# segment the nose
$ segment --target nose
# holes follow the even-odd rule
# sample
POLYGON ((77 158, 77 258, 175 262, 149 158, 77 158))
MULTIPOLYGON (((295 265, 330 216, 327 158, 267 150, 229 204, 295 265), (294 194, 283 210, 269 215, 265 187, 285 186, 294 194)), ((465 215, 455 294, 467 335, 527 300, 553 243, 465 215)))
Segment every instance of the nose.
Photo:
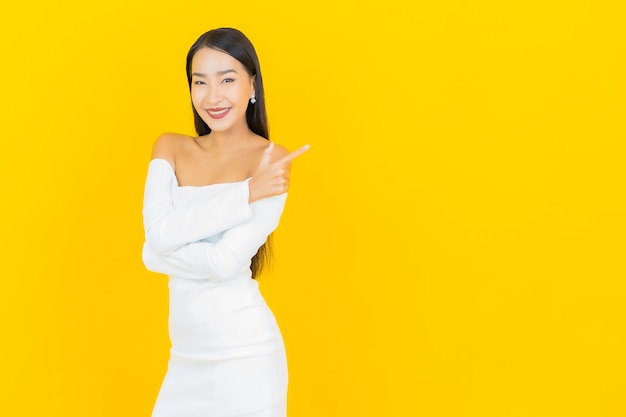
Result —
POLYGON ((205 97, 204 103, 209 106, 213 106, 223 100, 220 92, 218 88, 212 86, 207 88, 207 93, 205 97))

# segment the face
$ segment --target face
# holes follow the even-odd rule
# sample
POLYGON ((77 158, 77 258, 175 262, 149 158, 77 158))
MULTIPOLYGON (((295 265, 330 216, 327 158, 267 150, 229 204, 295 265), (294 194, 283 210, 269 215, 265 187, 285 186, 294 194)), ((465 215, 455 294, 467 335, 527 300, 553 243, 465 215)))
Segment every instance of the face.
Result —
POLYGON ((254 77, 250 76, 243 65, 233 57, 223 52, 209 48, 200 48, 193 57, 191 68, 192 75, 191 84, 191 95, 194 108, 211 130, 215 132, 223 132, 241 128, 247 128, 246 113, 249 101, 254 95, 254 77))

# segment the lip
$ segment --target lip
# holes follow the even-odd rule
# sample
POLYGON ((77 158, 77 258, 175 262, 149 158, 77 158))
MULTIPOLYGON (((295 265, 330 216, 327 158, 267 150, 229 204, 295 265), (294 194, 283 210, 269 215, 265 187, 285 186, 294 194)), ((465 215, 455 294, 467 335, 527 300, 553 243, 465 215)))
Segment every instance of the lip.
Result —
POLYGON ((206 109, 207 114, 213 119, 219 119, 223 118, 229 113, 232 108, 233 107, 226 107, 222 108, 212 108, 206 109))

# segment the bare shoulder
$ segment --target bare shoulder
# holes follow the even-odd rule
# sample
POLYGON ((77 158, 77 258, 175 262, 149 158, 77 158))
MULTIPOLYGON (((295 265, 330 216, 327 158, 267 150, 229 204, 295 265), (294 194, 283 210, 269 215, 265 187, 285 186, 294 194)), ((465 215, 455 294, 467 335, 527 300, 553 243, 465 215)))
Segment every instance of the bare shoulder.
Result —
POLYGON ((267 150, 271 143, 273 143, 274 147, 270 156, 270 162, 274 162, 288 154, 289 152, 287 148, 281 145, 271 142, 267 139, 260 136, 255 136, 253 141, 249 144, 249 150, 254 153, 259 161, 263 154, 267 150))
POLYGON ((192 137, 187 135, 168 132, 162 134, 155 140, 152 151, 152 159, 165 159, 175 168, 176 157, 180 152, 180 151, 189 141, 193 141, 192 137))

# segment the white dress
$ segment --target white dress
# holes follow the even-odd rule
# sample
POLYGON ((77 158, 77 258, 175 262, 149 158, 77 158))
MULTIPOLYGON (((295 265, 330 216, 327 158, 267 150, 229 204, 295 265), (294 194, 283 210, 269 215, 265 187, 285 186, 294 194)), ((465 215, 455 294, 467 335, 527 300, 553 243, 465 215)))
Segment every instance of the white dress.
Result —
POLYGON ((270 233, 277 227, 286 199, 286 194, 248 203, 249 192, 248 181, 200 186, 179 186, 171 165, 164 158, 150 161, 145 189, 143 214, 146 237, 142 258, 147 269, 169 275, 170 304, 169 331, 172 346, 167 371, 153 411, 152 417, 286 417, 287 366, 283 340, 273 315, 259 291, 257 282, 251 278, 250 261, 270 233))

